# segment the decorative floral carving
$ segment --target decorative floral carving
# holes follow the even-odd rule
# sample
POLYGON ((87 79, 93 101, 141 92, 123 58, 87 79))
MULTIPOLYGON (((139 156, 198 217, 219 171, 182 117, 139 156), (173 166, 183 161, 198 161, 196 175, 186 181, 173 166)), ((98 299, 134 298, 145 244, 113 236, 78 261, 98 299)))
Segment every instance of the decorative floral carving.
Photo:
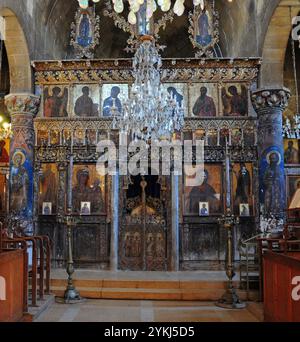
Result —
POLYGON ((283 89, 268 89, 264 90, 264 89, 253 92, 251 96, 252 103, 255 110, 258 111, 262 109, 274 107, 274 108, 277 107, 283 110, 288 106, 288 101, 291 95, 290 91, 286 88, 281 88, 283 89))

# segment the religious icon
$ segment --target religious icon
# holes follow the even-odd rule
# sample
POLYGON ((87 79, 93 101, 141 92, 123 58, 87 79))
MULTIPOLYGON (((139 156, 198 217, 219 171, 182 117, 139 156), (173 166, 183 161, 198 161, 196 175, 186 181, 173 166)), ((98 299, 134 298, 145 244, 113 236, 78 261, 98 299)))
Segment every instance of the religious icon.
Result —
POLYGON ((108 134, 107 131, 99 131, 98 134, 98 142, 105 140, 109 139, 108 138, 108 134))
POLYGON ((246 116, 248 112, 248 91, 245 85, 235 84, 231 84, 223 87, 221 91, 221 95, 223 107, 223 116, 246 116))
POLYGON ((200 15, 199 14, 198 19, 196 37, 196 42, 202 46, 206 46, 211 43, 212 39, 212 26, 210 21, 209 14, 205 8, 200 15))
POLYGON ((165 255, 165 249, 166 249, 165 245, 165 241, 162 233, 158 233, 156 234, 155 243, 155 253, 157 258, 163 258, 165 255))
POLYGON ((296 139, 284 139, 284 160, 285 164, 299 164, 299 151, 298 140, 296 139))
POLYGON ((85 130, 81 129, 76 129, 74 133, 74 145, 79 145, 77 146, 84 145, 85 145, 85 130))
POLYGON ((3 164, 9 163, 9 139, 5 139, 7 140, 1 140, 0 143, 0 163, 5 163, 3 164))
POLYGON ((152 233, 148 233, 147 235, 146 246, 146 253, 147 257, 154 257, 155 253, 155 243, 154 238, 152 233))
POLYGON ((67 86, 48 86, 44 88, 43 98, 44 96, 44 117, 67 117, 68 115, 68 108, 69 90, 67 86))
POLYGON ((193 47, 199 50, 196 54, 196 57, 200 57, 204 55, 209 54, 208 56, 211 56, 213 48, 217 44, 219 40, 218 19, 218 13, 211 4, 206 0, 202 9, 200 5, 194 7, 194 11, 189 13, 189 17, 190 27, 189 26, 190 39, 193 45, 193 47))
POLYGON ((141 242, 141 237, 139 232, 135 232, 133 235, 133 238, 131 242, 131 256, 134 257, 140 257, 141 255, 141 247, 142 249, 141 242))
POLYGON ((288 176, 287 180, 288 200, 289 208, 300 208, 300 175, 291 175, 293 176, 288 176))
POLYGON ((193 132, 193 143, 196 144, 196 141, 200 140, 204 140, 205 138, 205 130, 203 129, 201 130, 197 130, 193 132))
POLYGON ((246 146, 250 146, 255 145, 255 133, 253 129, 245 129, 244 132, 243 136, 244 140, 244 145, 246 146))
POLYGON ((67 130, 63 130, 63 144, 69 146, 71 145, 72 141, 72 133, 71 131, 66 129, 67 130))
POLYGON ((51 130, 50 133, 50 144, 53 145, 59 145, 60 141, 60 132, 56 130, 51 130))
POLYGON ((172 136, 172 141, 182 141, 182 132, 179 132, 177 131, 173 133, 172 136))
POLYGON ((21 151, 16 151, 13 155, 12 159, 11 180, 11 210, 17 211, 21 212, 26 210, 27 205, 28 201, 29 181, 29 176, 27 171, 24 165, 26 161, 26 155, 21 151))
POLYGON ((70 45, 74 47, 77 58, 82 58, 84 57, 92 59, 94 55, 93 51, 99 43, 100 33, 99 23, 100 21, 100 17, 95 15, 95 11, 93 7, 89 7, 85 9, 79 8, 76 13, 75 18, 75 22, 72 23, 71 28, 71 40, 70 45))
POLYGON ((192 178, 196 176, 185 176, 185 212, 188 214, 199 215, 199 204, 201 201, 202 204, 207 203, 206 209, 208 210, 209 214, 217 214, 221 212, 221 206, 222 180, 221 182, 222 174, 222 166, 215 164, 208 164, 204 166, 204 170, 203 181, 201 185, 197 186, 188 186, 188 178, 192 178))
POLYGON ((281 155, 278 151, 273 148, 271 148, 270 152, 264 154, 266 157, 262 159, 261 164, 261 170, 264 170, 262 181, 263 185, 262 191, 265 214, 276 213, 280 214, 282 209, 284 206, 285 197, 284 199, 284 193, 282 190, 284 187, 284 166, 283 161, 281 155))
POLYGON ((99 85, 90 84, 85 86, 79 85, 74 86, 74 103, 73 108, 74 106, 74 112, 77 117, 95 117, 99 116, 99 108, 100 90, 99 85))
POLYGON ((242 217, 249 217, 250 215, 249 204, 247 203, 241 203, 239 206, 239 215, 242 217))
POLYGON ((218 136, 217 131, 212 129, 213 130, 209 130, 207 134, 207 142, 208 146, 216 146, 218 142, 218 136))
POLYGON ((89 208, 91 214, 99 214, 105 212, 105 176, 98 176, 96 169, 96 165, 75 165, 73 171, 73 184, 72 191, 73 207, 75 212, 80 213, 82 208, 81 204, 85 202, 89 202, 90 204, 89 208))
POLYGON ((235 163, 232 168, 233 174, 233 197, 234 211, 237 215, 239 213, 239 209, 241 204, 252 204, 252 179, 253 167, 251 163, 235 163))
POLYGON ((189 131, 184 131, 183 134, 184 140, 194 141, 193 140, 193 132, 189 131))
POLYGON ((217 87, 212 84, 205 84, 195 83, 190 86, 190 111, 192 114, 192 116, 201 117, 216 117, 218 110, 218 94, 217 87))
POLYGON ((119 115, 122 113, 122 98, 128 98, 128 85, 126 84, 118 84, 114 85, 110 84, 106 84, 102 86, 102 98, 103 102, 102 107, 102 113, 103 117, 108 117, 112 116, 119 115))
POLYGON ((45 215, 51 215, 52 213, 52 203, 50 202, 43 202, 42 209, 42 214, 45 215))
POLYGON ((81 209, 80 211, 81 215, 90 215, 91 213, 91 203, 89 202, 81 202, 81 209))
POLYGON ((226 146, 226 142, 230 141, 229 140, 229 129, 225 128, 224 128, 220 130, 219 143, 222 146, 226 146))
POLYGON ((127 257, 131 257, 132 242, 132 238, 130 233, 128 232, 127 232, 124 237, 124 256, 127 257))
POLYGON ((44 203, 51 203, 51 215, 53 211, 54 212, 55 212, 57 197, 57 187, 58 173, 56 164, 52 163, 42 164, 42 170, 40 178, 39 189, 39 196, 40 209, 41 211, 41 208, 43 213, 43 207, 44 203))
POLYGON ((42 130, 38 130, 37 135, 37 142, 38 146, 47 146, 49 142, 49 132, 45 130, 46 131, 42 130))
POLYGON ((168 83, 164 84, 164 88, 168 91, 167 92, 171 97, 171 98, 175 100, 179 108, 182 108, 184 111, 184 116, 188 116, 188 112, 186 106, 187 101, 188 97, 188 88, 187 84, 183 83, 168 83))
POLYGON ((207 202, 199 202, 199 216, 209 216, 209 203, 207 202))
POLYGON ((90 145, 96 145, 97 141, 97 131, 95 130, 87 130, 87 144, 90 145))
POLYGON ((241 129, 237 128, 238 129, 233 129, 231 133, 231 145, 234 146, 241 146, 243 141, 242 140, 242 133, 241 129))

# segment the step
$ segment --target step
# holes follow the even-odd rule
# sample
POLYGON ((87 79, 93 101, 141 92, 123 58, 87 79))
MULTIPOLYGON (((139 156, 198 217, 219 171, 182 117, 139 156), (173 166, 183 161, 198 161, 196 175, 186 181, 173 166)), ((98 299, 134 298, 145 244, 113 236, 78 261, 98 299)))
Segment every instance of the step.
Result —
MULTIPOLYGON (((207 283, 201 288, 196 288, 191 283, 190 286, 186 286, 179 288, 144 288, 136 287, 132 288, 128 287, 101 287, 79 286, 75 285, 81 296, 86 298, 101 299, 116 299, 139 300, 181 300, 192 301, 196 300, 203 301, 216 301, 222 296, 225 291, 225 287, 220 286, 220 284, 215 284, 216 286, 207 287, 207 283)), ((237 292, 242 300, 258 300, 258 291, 250 291, 250 298, 247 298, 247 293, 243 290, 238 290, 237 292)), ((64 296, 65 286, 57 286, 51 285, 51 292, 60 297, 64 296)))
MULTIPOLYGON (((212 289, 210 288, 219 289, 226 289, 226 281, 186 281, 180 280, 168 281, 146 280, 118 280, 78 279, 74 279, 74 285, 77 287, 83 287, 108 288, 108 289, 115 288, 154 289, 212 289)), ((50 283, 51 287, 66 287, 67 283, 67 279, 51 279, 50 283)), ((235 287, 239 287, 239 281, 232 282, 235 287)))

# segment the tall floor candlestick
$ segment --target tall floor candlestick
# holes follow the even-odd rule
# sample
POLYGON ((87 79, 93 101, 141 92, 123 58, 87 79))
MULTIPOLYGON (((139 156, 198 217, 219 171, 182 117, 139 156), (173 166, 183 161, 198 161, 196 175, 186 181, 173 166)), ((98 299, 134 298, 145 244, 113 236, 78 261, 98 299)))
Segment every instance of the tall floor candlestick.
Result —
POLYGON ((226 271, 226 274, 228 278, 227 290, 226 291, 216 304, 217 306, 230 309, 242 309, 246 307, 246 304, 240 301, 240 300, 233 285, 233 279, 235 275, 234 266, 234 259, 233 236, 233 229, 234 225, 238 223, 239 219, 232 214, 231 207, 231 183, 230 172, 231 168, 230 153, 228 147, 227 140, 226 142, 225 172, 226 176, 226 212, 223 216, 219 221, 227 231, 226 271))
POLYGON ((228 142, 226 137, 226 152, 225 161, 226 179, 226 208, 231 208, 231 186, 230 169, 231 169, 230 164, 230 156, 228 148, 228 142))
POLYGON ((66 215, 59 217, 59 221, 65 224, 67 229, 68 258, 66 271, 68 275, 68 280, 66 289, 64 293, 64 298, 60 299, 57 299, 58 302, 68 304, 72 304, 81 302, 83 300, 80 296, 79 292, 76 289, 73 283, 73 278, 72 276, 74 272, 73 252, 72 245, 72 230, 76 225, 78 221, 73 215, 72 210, 72 185, 73 163, 73 155, 71 155, 69 164, 68 185, 68 193, 67 204, 68 206, 66 215))

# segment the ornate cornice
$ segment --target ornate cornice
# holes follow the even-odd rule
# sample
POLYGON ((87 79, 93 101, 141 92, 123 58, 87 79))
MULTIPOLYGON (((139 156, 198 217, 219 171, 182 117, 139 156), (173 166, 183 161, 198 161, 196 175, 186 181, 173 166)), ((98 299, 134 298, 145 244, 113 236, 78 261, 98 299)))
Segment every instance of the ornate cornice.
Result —
MULTIPOLYGON (((80 129, 86 130, 89 129, 108 130, 113 129, 112 124, 113 120, 110 118, 100 118, 96 119, 86 118, 85 120, 81 120, 77 118, 36 118, 34 121, 34 125, 36 130, 56 130, 61 131, 65 129, 71 130, 80 129)), ((233 119, 219 118, 210 119, 206 118, 185 118, 185 123, 183 131, 191 131, 201 129, 214 129, 216 130, 224 128, 231 129, 256 129, 257 118, 253 117, 249 117, 245 118, 237 118, 233 119)))
MULTIPOLYGON (((95 82, 99 83, 106 82, 124 82, 128 83, 133 82, 132 67, 132 59, 117 59, 119 60, 108 59, 108 60, 46 61, 36 61, 31 64, 35 70, 35 84, 48 84, 86 82, 95 82)), ((164 59, 161 71, 161 77, 163 82, 198 82, 201 80, 203 82, 236 82, 238 81, 251 82, 257 78, 259 67, 261 61, 257 59, 203 59, 189 58, 191 59, 164 59)))
POLYGON ((282 87, 284 88, 270 89, 260 89, 254 92, 252 92, 251 97, 252 103, 254 108, 257 112, 264 111, 267 109, 274 108, 278 108, 282 110, 286 109, 288 105, 288 101, 291 95, 290 90, 286 88, 282 87))
POLYGON ((35 95, 29 94, 10 94, 5 97, 5 104, 10 114, 30 114, 34 116, 38 113, 40 102, 40 97, 35 95))

